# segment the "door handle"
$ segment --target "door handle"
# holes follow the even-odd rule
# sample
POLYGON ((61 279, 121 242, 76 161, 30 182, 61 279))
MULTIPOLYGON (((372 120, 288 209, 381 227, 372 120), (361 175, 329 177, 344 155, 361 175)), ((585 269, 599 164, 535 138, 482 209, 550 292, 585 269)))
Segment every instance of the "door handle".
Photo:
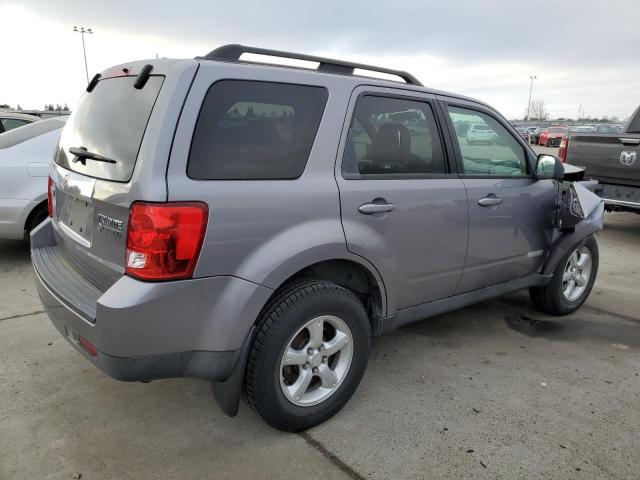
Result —
POLYGON ((640 138, 619 138, 619 141, 624 145, 630 145, 628 146, 635 145, 640 145, 640 138))
POLYGON ((478 200, 478 205, 485 207, 496 206, 502 203, 503 200, 494 196, 488 196, 490 197, 485 197, 478 200))
POLYGON ((390 203, 381 204, 375 203, 365 203, 358 208, 358 211, 363 214, 372 215, 378 213, 386 213, 395 210, 395 205, 390 203))

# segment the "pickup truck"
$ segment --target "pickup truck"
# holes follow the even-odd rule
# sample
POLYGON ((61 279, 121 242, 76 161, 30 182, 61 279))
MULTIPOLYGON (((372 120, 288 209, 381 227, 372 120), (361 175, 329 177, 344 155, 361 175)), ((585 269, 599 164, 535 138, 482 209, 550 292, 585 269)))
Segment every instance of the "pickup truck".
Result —
POLYGON ((606 211, 630 211, 640 214, 640 107, 638 107, 626 124, 621 133, 599 134, 595 133, 579 134, 571 134, 566 138, 562 140, 558 155, 562 161, 585 169, 585 179, 593 179, 599 182, 594 192, 604 199, 606 211))

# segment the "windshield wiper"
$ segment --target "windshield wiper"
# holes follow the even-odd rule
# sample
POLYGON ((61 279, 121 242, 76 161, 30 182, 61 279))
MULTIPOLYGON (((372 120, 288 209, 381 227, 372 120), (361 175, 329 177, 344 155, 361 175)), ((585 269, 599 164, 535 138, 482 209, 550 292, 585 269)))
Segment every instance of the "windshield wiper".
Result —
POLYGON ((75 163, 79 161, 84 165, 86 165, 86 159, 88 159, 113 164, 117 163, 116 160, 111 159, 100 155, 96 153, 89 151, 84 147, 70 147, 68 151, 76 157, 71 161, 75 163))

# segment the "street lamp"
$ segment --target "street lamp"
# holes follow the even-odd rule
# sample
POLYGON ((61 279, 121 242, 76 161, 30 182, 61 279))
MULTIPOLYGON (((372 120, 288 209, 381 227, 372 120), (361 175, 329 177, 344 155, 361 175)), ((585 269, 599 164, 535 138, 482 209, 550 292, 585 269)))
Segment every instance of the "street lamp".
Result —
POLYGON ((528 121, 529 119, 530 106, 531 102, 532 94, 532 89, 533 81, 538 78, 536 77, 538 76, 532 75, 530 77, 530 88, 529 99, 528 104, 526 117, 525 121, 528 121))
POLYGON ((84 58, 85 66, 86 77, 87 83, 89 82, 88 71, 86 52, 85 44, 84 39, 84 34, 92 34, 94 33, 91 28, 89 28, 85 29, 84 27, 80 27, 80 29, 76 26, 73 27, 73 32, 80 33, 82 38, 82 42, 84 58))

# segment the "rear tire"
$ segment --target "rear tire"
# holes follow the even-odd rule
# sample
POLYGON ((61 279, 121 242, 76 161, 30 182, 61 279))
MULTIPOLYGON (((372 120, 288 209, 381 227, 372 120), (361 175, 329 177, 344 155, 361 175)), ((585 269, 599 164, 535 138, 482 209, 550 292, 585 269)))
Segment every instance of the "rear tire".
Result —
POLYGON ((581 245, 571 251, 558 265, 549 284, 543 287, 531 288, 530 293, 531 300, 536 308, 548 314, 558 316, 570 314, 579 308, 587 299, 595 281, 597 274, 599 262, 598 244, 592 235, 581 245))
POLYGON ((369 319, 363 305, 352 292, 327 280, 317 279, 305 279, 284 287, 266 307, 258 323, 257 332, 250 351, 245 377, 244 396, 248 404, 269 425, 279 430, 293 432, 304 430, 324 422, 338 412, 347 402, 355 391, 366 369, 371 335, 369 319))

